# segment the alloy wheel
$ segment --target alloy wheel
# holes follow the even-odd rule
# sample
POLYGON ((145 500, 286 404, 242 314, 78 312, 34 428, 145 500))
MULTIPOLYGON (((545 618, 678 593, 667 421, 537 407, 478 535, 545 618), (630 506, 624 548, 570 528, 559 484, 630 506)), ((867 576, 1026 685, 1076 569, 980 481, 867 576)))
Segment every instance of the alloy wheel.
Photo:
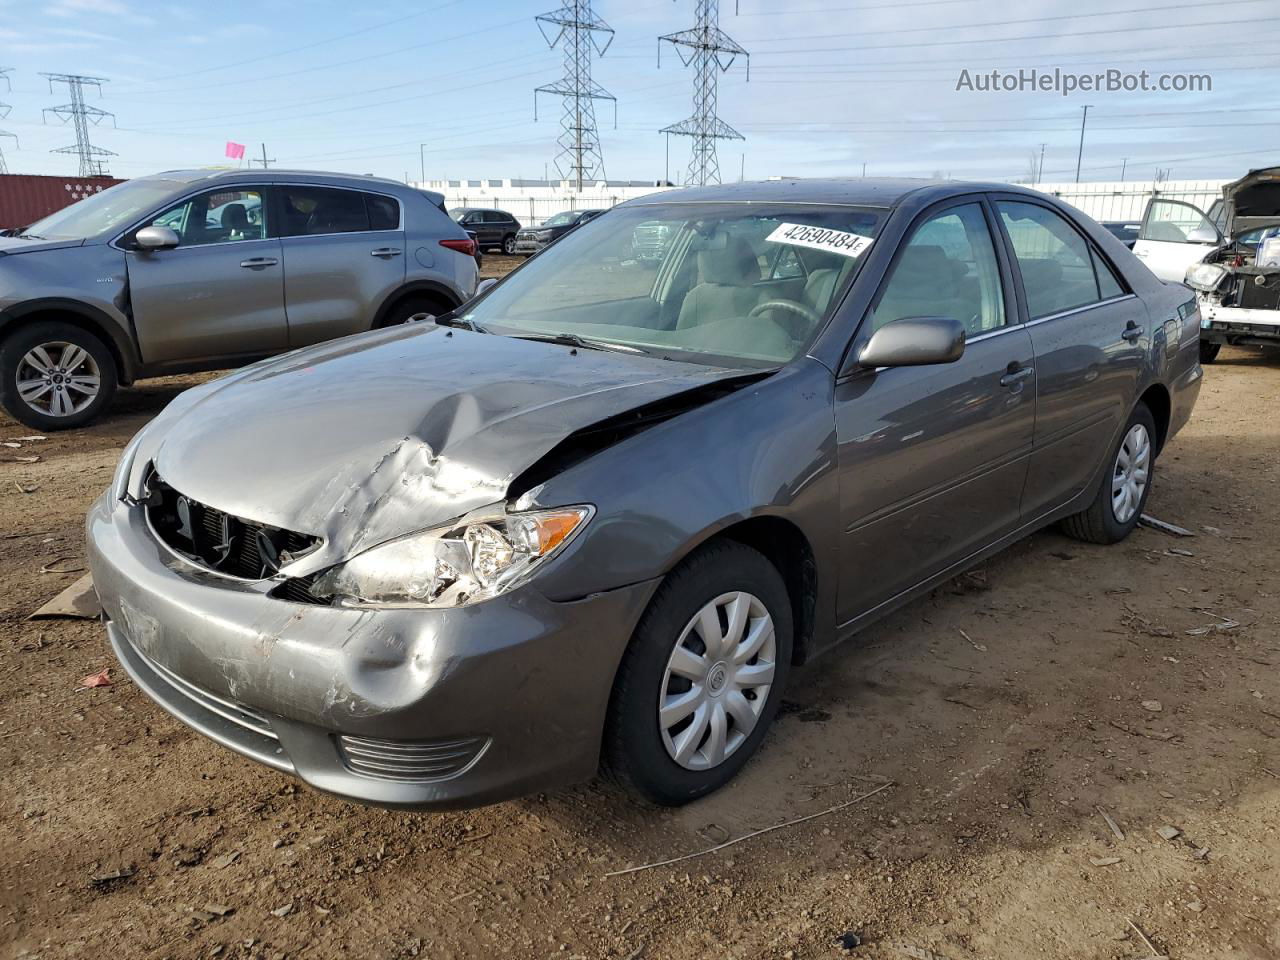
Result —
POLYGON ((97 363, 89 352, 82 347, 68 341, 50 341, 33 347, 24 354, 17 367, 16 377, 19 396, 32 409, 50 417, 67 417, 82 411, 97 399, 101 386, 101 372, 97 363))
POLYGON ((503 244, 503 253, 509 256, 514 255, 515 251, 515 237, 509 237, 504 239, 503 244))
POLYGON ((720 595, 700 609, 685 626, 666 665, 657 706, 659 728, 668 755, 680 766, 694 771, 715 768, 742 746, 756 725, 766 705, 775 674, 777 649, 773 622, 767 608, 755 595, 737 591, 720 595))
POLYGON ((1150 436, 1144 424, 1137 423, 1130 428, 1120 446, 1113 469, 1112 488, 1112 509, 1116 521, 1121 524, 1129 523, 1140 507, 1149 476, 1151 452, 1150 436))

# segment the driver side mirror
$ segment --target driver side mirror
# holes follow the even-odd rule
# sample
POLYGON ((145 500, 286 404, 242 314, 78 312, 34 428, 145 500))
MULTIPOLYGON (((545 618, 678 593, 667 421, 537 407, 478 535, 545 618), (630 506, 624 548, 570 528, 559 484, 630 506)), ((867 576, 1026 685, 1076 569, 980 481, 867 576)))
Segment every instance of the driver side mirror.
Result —
POLYGON ((134 245, 138 250, 151 251, 176 248, 180 242, 180 238, 176 232, 168 227, 151 225, 139 229, 134 236, 134 245))
POLYGON ((1198 226, 1187 233, 1187 243, 1210 244, 1216 244, 1220 243, 1221 239, 1217 230, 1210 226, 1198 226))
POLYGON ((860 351, 857 358, 858 365, 865 368, 929 365, 955 362, 963 356, 966 335, 964 326, 954 319, 942 317, 901 318, 888 323, 876 330, 860 351))
POLYGON ((498 282, 496 278, 487 278, 480 281, 477 285, 475 289, 474 297, 478 297, 486 292, 498 282))

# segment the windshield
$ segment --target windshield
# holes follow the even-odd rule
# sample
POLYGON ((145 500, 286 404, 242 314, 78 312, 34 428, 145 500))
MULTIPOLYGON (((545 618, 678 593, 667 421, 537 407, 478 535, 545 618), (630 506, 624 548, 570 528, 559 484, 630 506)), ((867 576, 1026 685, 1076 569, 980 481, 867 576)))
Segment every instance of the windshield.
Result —
POLYGON ((550 218, 544 222, 543 226, 550 227, 565 225, 569 225, 575 222, 578 216, 576 212, 563 212, 550 218))
POLYGON ((174 195, 181 184, 172 180, 140 179, 121 183, 70 205, 28 227, 24 233, 41 238, 55 240, 89 238, 124 227, 174 195))
POLYGON ((466 208, 453 208, 448 211, 448 216, 456 221, 460 219, 470 211, 466 208))
POLYGON ((724 366, 775 366, 796 357, 814 339, 882 222, 882 212, 850 207, 776 204, 649 204, 620 208, 577 229, 537 256, 475 304, 464 317, 495 333, 546 335, 565 334, 638 348, 657 355, 724 366))

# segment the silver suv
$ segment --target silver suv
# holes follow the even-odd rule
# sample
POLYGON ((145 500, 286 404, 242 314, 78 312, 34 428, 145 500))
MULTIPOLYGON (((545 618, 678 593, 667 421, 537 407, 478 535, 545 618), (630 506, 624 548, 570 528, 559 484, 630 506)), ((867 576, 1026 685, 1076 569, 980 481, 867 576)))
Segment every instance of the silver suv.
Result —
POLYGON ((270 170, 170 172, 128 181, 64 209, 0 241, 0 403, 15 418, 42 431, 79 426, 100 415, 118 386, 140 378, 236 366, 306 345, 405 321, 419 314, 443 315, 471 297, 476 287, 475 240, 446 214, 441 196, 392 181, 359 176, 270 170))

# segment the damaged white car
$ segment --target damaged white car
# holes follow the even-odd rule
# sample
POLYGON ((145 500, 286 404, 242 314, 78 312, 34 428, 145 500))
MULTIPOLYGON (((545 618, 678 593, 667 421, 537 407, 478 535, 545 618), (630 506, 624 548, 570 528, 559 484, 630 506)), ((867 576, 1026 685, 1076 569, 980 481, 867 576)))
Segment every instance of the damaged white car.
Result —
POLYGON ((1205 212, 1189 203, 1158 198, 1149 203, 1134 251, 1162 281, 1184 282, 1198 293, 1201 319, 1200 362, 1214 362, 1223 344, 1280 347, 1280 166, 1253 171, 1223 188, 1223 198, 1205 212))

